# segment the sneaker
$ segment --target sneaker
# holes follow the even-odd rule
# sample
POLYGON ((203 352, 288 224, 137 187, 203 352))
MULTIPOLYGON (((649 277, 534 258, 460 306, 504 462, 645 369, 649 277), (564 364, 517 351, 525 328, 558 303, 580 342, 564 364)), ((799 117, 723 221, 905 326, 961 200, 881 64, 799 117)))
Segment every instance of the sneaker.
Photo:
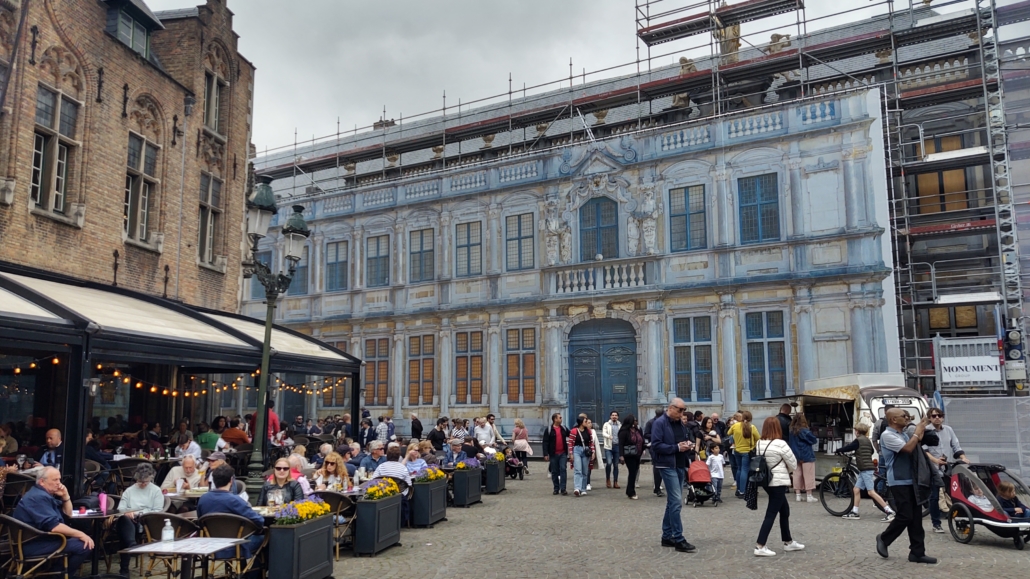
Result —
POLYGON ((860 520, 860 515, 857 513, 852 511, 842 516, 843 519, 852 520, 860 520))
POLYGON ((941 525, 935 525, 937 526, 933 526, 933 532, 941 534, 945 533, 945 532, 941 525))
POLYGON ((575 488, 574 493, 573 491, 574 496, 579 497, 581 494, 580 490, 576 489, 575 488))
POLYGON ((796 494, 796 502, 801 502, 802 500, 802 495, 798 494, 796 494))
POLYGON ((634 496, 628 497, 632 500, 638 500, 638 496, 636 495, 632 495, 634 496))
POLYGON ((885 516, 880 519, 880 522, 887 523, 889 523, 894 520, 895 516, 895 515, 892 511, 891 513, 887 513, 885 516))
POLYGON ((760 557, 771 557, 776 555, 776 553, 767 547, 763 546, 763 547, 754 549, 754 555, 760 557))
POLYGON ((591 485, 589 483, 586 487, 586 491, 591 491, 592 489, 591 485))
POLYGON ((806 501, 810 503, 819 502, 819 499, 818 499, 812 495, 808 495, 806 501))
POLYGON ((788 544, 784 544, 784 551, 799 551, 804 549, 805 547, 804 545, 799 543, 795 540, 793 540, 788 544))
POLYGON ((569 493, 565 490, 561 490, 560 493, 563 496, 567 496, 568 494, 569 493))

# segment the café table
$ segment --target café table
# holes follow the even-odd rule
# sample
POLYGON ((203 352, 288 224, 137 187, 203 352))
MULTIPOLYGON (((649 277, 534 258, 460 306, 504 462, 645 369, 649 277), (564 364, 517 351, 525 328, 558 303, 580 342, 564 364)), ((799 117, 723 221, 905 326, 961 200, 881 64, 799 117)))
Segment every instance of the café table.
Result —
POLYGON ((246 539, 201 537, 190 537, 167 542, 161 541, 156 541, 139 545, 120 551, 121 554, 138 555, 150 554, 155 555, 166 555, 179 556, 182 560, 180 579, 194 579, 194 561, 199 558, 203 562, 201 574, 202 579, 207 579, 209 575, 207 560, 223 549, 246 543, 246 539))
MULTIPOLYGON (((139 510, 130 510, 122 512, 114 511, 109 511, 105 514, 99 509, 86 510, 84 513, 81 509, 74 509, 71 516, 71 520, 89 521, 91 530, 90 536, 94 539, 94 543, 99 543, 103 541, 102 523, 109 518, 113 519, 128 514, 138 512, 139 510)), ((99 573, 99 554, 101 545, 95 544, 92 550, 91 557, 91 573, 88 577, 95 578, 102 577, 99 573)))

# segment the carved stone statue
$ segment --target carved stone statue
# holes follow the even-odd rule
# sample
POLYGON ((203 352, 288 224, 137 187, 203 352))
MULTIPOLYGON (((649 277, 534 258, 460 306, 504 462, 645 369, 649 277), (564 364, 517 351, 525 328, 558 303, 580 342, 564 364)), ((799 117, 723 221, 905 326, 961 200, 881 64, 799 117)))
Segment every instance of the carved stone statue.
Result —
POLYGON ((693 60, 684 56, 679 58, 680 70, 680 75, 683 75, 695 72, 697 72, 696 66, 693 60))
POLYGON ((627 221, 627 247, 629 256, 637 256, 639 248, 640 232, 637 219, 631 215, 627 221))
POLYGON ((561 263, 567 263, 571 261, 571 228, 561 214, 557 197, 548 197, 545 201, 545 215, 542 225, 545 237, 545 248, 547 265, 551 266, 561 263))
POLYGON ((663 209, 656 199, 655 187, 654 183, 641 186, 642 196, 631 216, 628 225, 628 248, 631 255, 638 255, 637 251, 642 231, 643 254, 652 255, 657 254, 657 219, 663 209))
MULTIPOLYGON (((740 23, 717 28, 714 33, 719 42, 720 52, 724 63, 734 63, 738 61, 739 57, 738 52, 741 46, 740 31, 740 23)), ((720 7, 725 7, 726 4, 724 0, 720 7)))

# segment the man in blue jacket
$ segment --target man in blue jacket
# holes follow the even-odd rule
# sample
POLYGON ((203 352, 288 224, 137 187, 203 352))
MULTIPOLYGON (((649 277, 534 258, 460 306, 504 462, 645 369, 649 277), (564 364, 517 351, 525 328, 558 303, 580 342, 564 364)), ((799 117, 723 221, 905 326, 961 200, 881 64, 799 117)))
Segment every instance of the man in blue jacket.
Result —
POLYGON ((691 553, 696 552, 696 548, 684 538, 681 516, 682 500, 682 490, 685 480, 688 454, 694 447, 694 443, 690 441, 682 419, 687 409, 684 400, 675 397, 670 403, 665 414, 656 418, 651 429, 651 443, 650 450, 654 467, 659 473, 667 493, 667 503, 662 525, 662 546, 674 547, 677 551, 691 553))

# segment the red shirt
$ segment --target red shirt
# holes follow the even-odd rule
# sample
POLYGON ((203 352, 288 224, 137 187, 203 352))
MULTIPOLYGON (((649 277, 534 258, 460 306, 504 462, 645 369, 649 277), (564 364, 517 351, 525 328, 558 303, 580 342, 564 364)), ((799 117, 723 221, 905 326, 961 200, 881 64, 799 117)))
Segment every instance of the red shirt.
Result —
MULTIPOLYGON (((280 424, 279 419, 274 410, 269 409, 268 414, 268 438, 270 439, 274 437, 274 435, 278 433, 280 429, 280 424)), ((252 433, 256 430, 256 412, 252 417, 250 423, 250 429, 252 433)))
POLYGON ((555 454, 558 455, 566 453, 566 445, 565 441, 562 436, 562 432, 560 426, 554 426, 553 428, 555 432, 555 454))

